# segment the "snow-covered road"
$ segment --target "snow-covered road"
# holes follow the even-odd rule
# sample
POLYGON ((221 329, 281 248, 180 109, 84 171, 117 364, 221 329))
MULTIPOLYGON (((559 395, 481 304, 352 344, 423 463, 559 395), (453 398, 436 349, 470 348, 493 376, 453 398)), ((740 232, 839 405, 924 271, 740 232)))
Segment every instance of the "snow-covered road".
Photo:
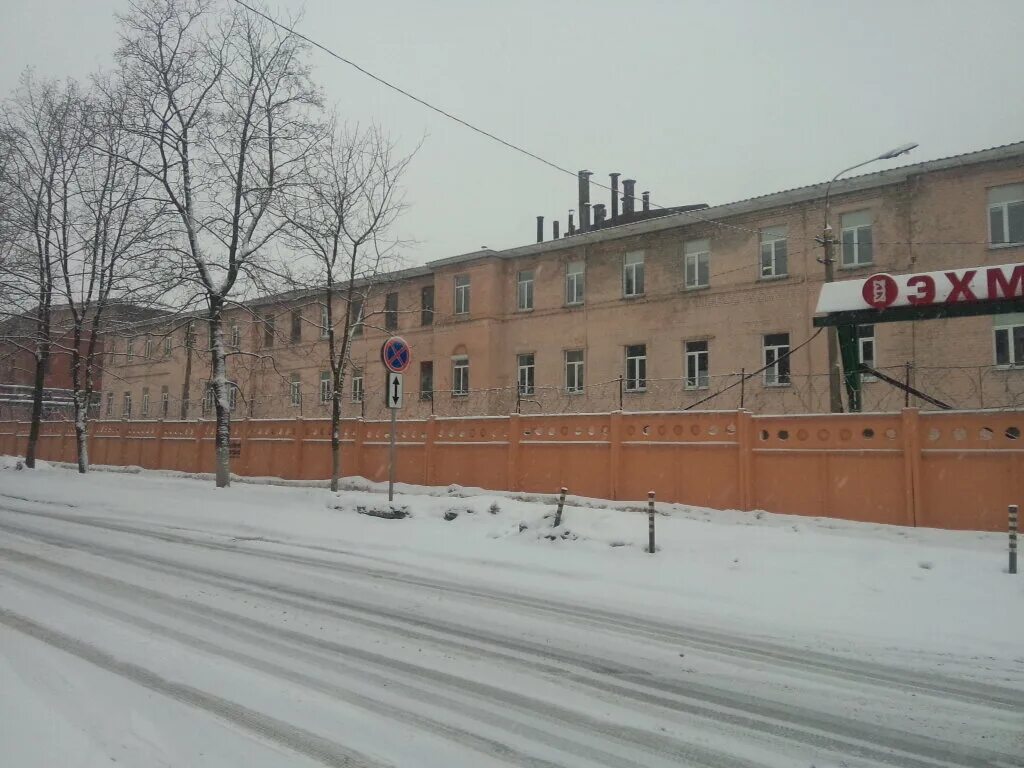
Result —
MULTIPOLYGON (((0 739, 9 766, 478 766, 710 766, 718 768, 749 766, 1024 766, 1024 650, 1000 654, 1000 630, 978 629, 996 640, 978 649, 919 648, 881 638, 875 645, 825 631, 786 638, 740 616, 719 624, 703 606, 691 613, 672 583, 641 584, 619 575, 633 561, 604 549, 604 582, 574 557, 517 558, 513 542, 459 535, 448 523, 431 521, 458 545, 412 544, 397 529, 414 521, 384 521, 334 510, 328 523, 297 508, 313 499, 323 515, 328 492, 322 490, 239 487, 217 493, 199 481, 150 476, 76 476, 56 469, 37 473, 5 471, 0 478, 0 739), (269 509, 285 519, 277 527, 266 522, 269 509), (219 510, 226 497, 239 509, 219 510), (236 522, 249 506, 248 524, 236 522)), ((670 554, 632 552, 639 567, 670 554)))

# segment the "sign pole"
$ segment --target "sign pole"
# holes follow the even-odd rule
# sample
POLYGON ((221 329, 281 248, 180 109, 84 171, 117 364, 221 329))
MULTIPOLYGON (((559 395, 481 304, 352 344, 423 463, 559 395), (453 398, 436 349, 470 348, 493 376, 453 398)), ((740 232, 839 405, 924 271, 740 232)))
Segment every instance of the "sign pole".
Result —
POLYGON ((390 434, 389 457, 389 476, 388 497, 389 503, 393 502, 394 494, 395 461, 396 441, 396 418, 397 408, 392 407, 390 409, 390 434))

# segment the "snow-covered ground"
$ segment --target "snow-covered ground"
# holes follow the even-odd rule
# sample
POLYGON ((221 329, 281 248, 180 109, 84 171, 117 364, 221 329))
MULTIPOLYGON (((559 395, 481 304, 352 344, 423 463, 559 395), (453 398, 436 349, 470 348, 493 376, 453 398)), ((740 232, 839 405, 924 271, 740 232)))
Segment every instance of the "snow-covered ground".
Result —
POLYGON ((357 513, 388 508, 381 487, 361 480, 337 495, 321 487, 240 483, 218 491, 206 480, 159 472, 95 472, 83 477, 61 467, 17 471, 14 459, 0 460, 0 765, 21 766, 544 766, 1024 766, 1024 577, 1006 574, 1005 536, 866 525, 829 520, 658 505, 656 555, 646 554, 647 516, 638 508, 570 497, 560 528, 552 529, 553 499, 450 488, 401 487, 397 500, 412 516, 394 521, 357 513))

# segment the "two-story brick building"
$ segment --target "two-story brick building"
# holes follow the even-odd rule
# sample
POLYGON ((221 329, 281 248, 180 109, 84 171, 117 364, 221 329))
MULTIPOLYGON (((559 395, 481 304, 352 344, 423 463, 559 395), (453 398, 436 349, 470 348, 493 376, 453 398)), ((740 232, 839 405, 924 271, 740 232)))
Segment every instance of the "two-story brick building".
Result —
MULTIPOLYGON (((363 319, 353 338, 352 366, 345 396, 347 415, 382 416, 384 371, 379 359, 380 343, 394 332, 408 339, 416 356, 406 380, 407 416, 585 411, 747 407, 757 412, 819 412, 829 410, 825 335, 811 339, 814 308, 823 278, 821 237, 825 183, 722 205, 618 216, 590 229, 508 250, 484 249, 404 270, 375 285, 359 285, 359 305, 347 308, 335 297, 334 317, 351 311, 363 319), (763 368, 757 375, 740 383, 741 375, 763 368)), ((838 239, 836 279, 1024 261, 1024 142, 840 180, 831 187, 831 224, 838 239)), ((862 360, 961 409, 1024 406, 1024 315, 1003 315, 863 326, 859 331, 862 360)), ((328 415, 328 370, 320 293, 296 292, 250 302, 228 319, 228 337, 241 353, 228 362, 239 412, 255 417, 328 415)), ((157 321, 113 342, 104 415, 138 418, 201 416, 209 364, 199 318, 194 342, 185 344, 185 320, 170 326, 157 321)), ((879 381, 868 381, 864 393, 865 410, 892 410, 905 404, 905 393, 879 381)))

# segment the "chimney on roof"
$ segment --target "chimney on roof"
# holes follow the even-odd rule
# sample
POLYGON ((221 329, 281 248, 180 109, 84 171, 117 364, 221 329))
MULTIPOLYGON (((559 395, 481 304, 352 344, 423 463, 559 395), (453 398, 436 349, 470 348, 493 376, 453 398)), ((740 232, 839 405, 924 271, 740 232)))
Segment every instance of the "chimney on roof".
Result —
POLYGON ((595 204, 593 207, 594 217, 593 228, 599 228, 605 223, 606 207, 604 204, 595 204))
POLYGON ((617 172, 613 173, 610 173, 611 185, 611 219, 614 221, 618 219, 619 215, 619 178, 621 174, 617 172))
POLYGON ((650 211, 650 192, 645 190, 642 194, 642 201, 643 211, 650 211))
POLYGON ((568 235, 574 235, 576 231, 575 227, 574 218, 574 209, 569 209, 568 214, 568 235))
POLYGON ((560 224, 559 220, 552 220, 553 239, 558 240, 560 235, 559 232, 560 228, 560 224))
POLYGON ((544 231, 544 216, 537 216, 537 242, 543 242, 544 236, 543 229, 544 231))
POLYGON ((628 216, 633 215, 635 208, 634 190, 636 182, 634 179, 627 179, 622 181, 623 193, 623 215, 628 216))
POLYGON ((592 172, 588 170, 580 170, 578 173, 578 200, 580 215, 580 232, 586 232, 590 227, 590 219, 589 215, 590 201, 590 184, 589 180, 592 172))

